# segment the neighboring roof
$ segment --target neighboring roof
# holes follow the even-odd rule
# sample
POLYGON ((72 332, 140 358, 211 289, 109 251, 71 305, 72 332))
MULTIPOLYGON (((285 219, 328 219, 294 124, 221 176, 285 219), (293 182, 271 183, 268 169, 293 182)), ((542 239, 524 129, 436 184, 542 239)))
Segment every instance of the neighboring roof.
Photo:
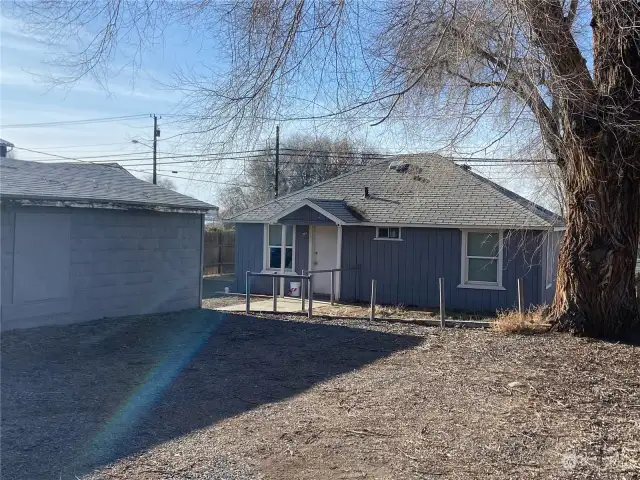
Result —
POLYGON ((105 206, 110 205, 154 209, 161 208, 173 210, 204 211, 218 208, 209 204, 156 185, 140 180, 116 164, 66 163, 43 163, 2 158, 0 165, 0 198, 5 199, 36 202, 67 202, 86 203, 90 206, 105 206))
POLYGON ((402 155, 361 168, 274 200, 246 211, 232 218, 232 222, 267 222, 281 212, 292 208, 304 201, 310 201, 341 218, 333 209, 337 208, 355 218, 351 211, 358 216, 358 223, 375 224, 488 227, 544 229, 563 225, 561 217, 518 195, 456 164, 452 160, 433 154, 402 155), (391 160, 399 160, 410 165, 403 171, 389 168, 391 160), (368 187, 369 197, 364 197, 364 187, 368 187))

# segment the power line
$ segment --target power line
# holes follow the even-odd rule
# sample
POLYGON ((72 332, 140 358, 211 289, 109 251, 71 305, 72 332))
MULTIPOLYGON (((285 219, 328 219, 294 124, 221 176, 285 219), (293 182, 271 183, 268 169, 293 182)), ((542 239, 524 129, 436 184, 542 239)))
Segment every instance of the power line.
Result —
MULTIPOLYGON (((191 159, 193 160, 180 160, 172 162, 159 162, 160 165, 195 163, 210 161, 246 161, 250 159, 254 162, 273 163, 268 159, 263 159, 268 153, 263 150, 249 150, 234 152, 221 152, 214 154, 200 154, 164 155, 158 160, 191 159), (244 152, 261 152, 257 155, 246 155, 235 157, 216 157, 219 155, 239 153, 244 152)), ((104 165, 105 163, 124 162, 147 162, 152 160, 146 157, 128 158, 115 158, 132 154, 118 154, 83 157, 71 157, 19 147, 15 147, 21 150, 66 160, 70 160, 104 165), (103 159, 100 161, 94 161, 90 159, 103 159)), ((359 157, 368 157, 372 160, 382 160, 390 156, 389 154, 380 154, 357 152, 350 154, 331 153, 324 151, 315 151, 288 149, 290 151, 299 151, 305 153, 287 153, 286 156, 295 157, 305 157, 309 160, 301 164, 322 164, 323 160, 313 158, 318 155, 323 155, 331 159, 355 159, 359 157)), ((552 160, 520 160, 476 158, 452 158, 452 160, 461 163, 471 163, 478 167, 486 167, 500 165, 514 165, 531 166, 539 164, 547 164, 552 160)), ((122 165, 126 167, 147 166, 149 163, 135 164, 129 163, 122 165)), ((353 164, 350 166, 366 166, 367 162, 360 164, 353 164)), ((285 164, 295 164, 298 162, 281 162, 285 164)))
MULTIPOLYGON (((157 175, 167 177, 185 180, 189 181, 193 181, 214 184, 230 185, 234 186, 249 187, 256 187, 248 183, 242 184, 235 182, 229 182, 209 180, 197 179, 187 177, 183 177, 174 175, 166 174, 158 172, 157 175)), ((132 169, 127 169, 130 171, 140 173, 151 174, 151 172, 142 170, 132 169)))
MULTIPOLYGON (((79 161, 79 159, 66 156, 63 156, 55 154, 51 154, 51 153, 34 150, 22 147, 14 147, 17 149, 39 154, 46 155, 62 159, 70 160, 79 161)), ((29 160, 24 160, 27 161, 31 161, 29 160)))
MULTIPOLYGON (((331 121, 377 121, 384 117, 384 115, 376 116, 372 115, 366 116, 350 116, 348 113, 342 112, 328 114, 292 117, 279 117, 257 116, 252 117, 254 120, 280 122, 282 123, 294 121, 320 121, 324 122, 331 121)), ((146 118, 149 114, 136 114, 132 115, 60 121, 0 125, 0 128, 12 129, 15 128, 42 128, 56 126, 102 123, 107 122, 127 120, 139 118, 146 118)), ((392 118, 399 120, 413 120, 426 119, 430 120, 445 119, 450 119, 450 115, 440 114, 425 114, 423 115, 396 115, 392 118)), ((163 116, 172 117, 176 117, 201 121, 208 120, 230 118, 235 118, 232 116, 219 115, 215 117, 206 117, 184 114, 162 114, 163 116)), ((194 134, 201 134, 207 132, 185 132, 166 139, 183 135, 194 134)), ((498 117, 503 114, 496 114, 484 113, 483 117, 498 117)))
MULTIPOLYGON (((284 157, 297 157, 308 158, 310 162, 296 162, 290 161, 280 162, 280 164, 323 164, 324 160, 318 157, 318 153, 309 152, 305 153, 286 153, 284 157)), ((227 161, 238 160, 242 161, 252 159, 251 161, 273 164, 273 160, 269 159, 264 159, 265 154, 259 154, 257 155, 247 155, 232 157, 208 158, 211 161, 227 161)), ((195 160, 184 160, 172 162, 163 162, 162 164, 196 163, 198 162, 207 161, 208 154, 196 155, 165 155, 158 160, 169 160, 179 158, 198 158, 195 160)), ((325 155, 326 152, 320 152, 330 159, 354 159, 367 158, 373 161, 383 160, 387 157, 374 156, 373 154, 355 154, 351 155, 331 154, 325 155)), ((130 162, 133 161, 148 160, 145 158, 139 158, 137 159, 124 159, 116 161, 130 162)), ((127 165, 134 166, 132 163, 127 165)), ((363 166, 368 163, 362 163, 363 166)))
MULTIPOLYGON (((273 149, 255 149, 247 150, 191 154, 183 154, 167 152, 158 152, 165 156, 159 156, 158 159, 195 158, 210 158, 214 160, 242 160, 250 158, 256 158, 273 155, 273 149), (237 157, 216 158, 226 155, 241 155, 237 157), (255 155, 242 155, 242 154, 257 154, 255 155)), ((294 152, 292 153, 282 153, 282 155, 296 157, 311 157, 324 156, 332 158, 344 158, 365 157, 377 160, 398 156, 406 156, 417 155, 421 153, 409 153, 389 154, 374 152, 333 152, 325 150, 314 150, 304 149, 282 148, 280 152, 294 152)), ((520 159, 473 157, 461 158, 442 156, 457 162, 499 164, 555 163, 555 159, 520 159)), ((45 152, 32 150, 17 146, 14 148, 41 154, 76 160, 108 159, 124 157, 136 157, 134 158, 126 158, 116 161, 137 161, 146 160, 146 157, 139 157, 140 152, 131 152, 78 157, 66 157, 45 152)))
MULTIPOLYGON (((158 165, 186 164, 191 163, 205 163, 209 161, 247 161, 261 163, 273 164, 273 160, 268 159, 264 159, 264 155, 249 155, 234 157, 214 157, 194 155, 166 155, 158 158, 158 165), (168 161, 163 162, 159 160, 171 160, 185 158, 185 160, 168 161)), ((493 167, 501 165, 508 166, 522 166, 545 165, 550 163, 548 161, 504 160, 497 160, 493 161, 488 159, 471 161, 464 159, 453 158, 452 161, 459 163, 470 163, 476 167, 493 167)), ((146 157, 139 157, 135 158, 114 158, 111 160, 105 159, 98 161, 90 161, 90 163, 98 164, 119 163, 126 167, 143 166, 147 166, 153 159, 146 157), (143 163, 123 163, 125 162, 145 162, 143 163)), ((302 154, 288 154, 286 156, 308 158, 306 162, 285 161, 279 163, 282 165, 292 164, 299 165, 321 165, 325 163, 323 159, 314 158, 314 155, 302 154)), ((345 159, 356 159, 359 157, 339 156, 328 155, 328 160, 345 159)), ((53 155, 59 158, 71 160, 84 161, 81 157, 76 158, 53 155)), ((55 160, 39 159, 22 159, 28 161, 55 162, 55 160)), ((348 165, 357 166, 365 166, 371 163, 351 163, 348 165)), ((369 157, 373 161, 385 160, 384 158, 374 157, 369 157)))
MULTIPOLYGON (((173 154, 169 152, 159 152, 167 156, 161 158, 178 158, 201 157, 211 157, 227 155, 232 155, 248 153, 254 153, 261 152, 261 156, 268 154, 267 151, 259 149, 252 150, 237 151, 225 152, 220 152, 196 154, 173 154)), ((119 157, 136 156, 140 156, 142 152, 131 152, 127 153, 107 154, 102 155, 75 157, 77 159, 103 159, 119 157)), ((45 152, 32 150, 22 147, 15 146, 15 148, 40 154, 56 156, 56 155, 45 152)))
MULTIPOLYGON (((180 160, 182 161, 166 162, 159 162, 157 166, 170 165, 177 165, 195 163, 201 163, 203 160, 180 160)), ((305 165, 324 165, 324 162, 319 161, 317 162, 306 162, 302 163, 292 162, 280 162, 280 165, 296 165, 300 166, 305 165)), ((127 164, 122 164, 123 167, 149 166, 149 162, 145 163, 127 164)), ((368 163, 349 163, 344 166, 363 167, 369 165, 368 163)), ((265 163, 269 164, 273 164, 273 161, 259 160, 251 160, 251 162, 265 163)))
POLYGON ((121 142, 108 143, 96 144, 89 144, 83 145, 79 144, 71 145, 59 145, 38 147, 44 150, 59 149, 68 149, 87 148, 107 146, 126 146, 131 145, 131 141, 123 141, 121 142))
MULTIPOLYGON (((251 187, 253 185, 247 184, 240 184, 229 182, 216 181, 195 179, 191 179, 187 177, 181 177, 165 174, 161 174, 162 176, 166 176, 180 179, 211 183, 239 186, 251 187)), ((31 151, 35 153, 39 153, 65 159, 75 160, 69 157, 65 157, 44 152, 40 152, 33 150, 23 148, 23 150, 31 151)), ((149 174, 151 172, 141 170, 127 169, 127 170, 136 172, 141 173, 149 174)), ((86 163, 93 163, 98 165, 109 166, 104 164, 91 162, 86 163)), ((114 168, 120 168, 119 166, 114 168)))
MULTIPOLYGON (((263 158, 271 155, 270 152, 262 150, 252 150, 247 152, 260 152, 257 154, 226 157, 222 155, 230 155, 243 153, 242 151, 234 152, 223 152, 207 154, 177 154, 173 155, 168 152, 162 152, 163 156, 158 157, 159 160, 165 159, 196 158, 201 159, 193 161, 215 161, 244 160, 256 158, 263 158)), ((151 160, 147 157, 141 157, 139 152, 78 157, 72 157, 57 155, 45 152, 28 149, 21 147, 15 147, 15 148, 35 153, 52 156, 59 158, 79 161, 84 160, 90 161, 97 159, 101 160, 91 163, 144 161, 151 160), (130 158, 120 158, 123 157, 130 157, 136 155, 138 157, 130 158)), ((284 153, 283 155, 290 157, 306 157, 313 159, 319 156, 323 156, 333 159, 347 159, 368 158, 372 160, 383 160, 390 155, 363 152, 345 153, 332 153, 324 151, 318 151, 298 150, 304 153, 284 153)), ((23 159, 26 161, 41 161, 44 159, 23 159)), ((272 163, 272 160, 264 159, 263 161, 267 163, 272 163)), ((317 163, 321 163, 322 159, 318 159, 317 163)), ((293 162, 282 162, 285 163, 295 163, 293 162)))
POLYGON ((44 122, 34 123, 0 125, 0 129, 5 128, 5 129, 14 128, 40 128, 54 126, 59 126, 83 124, 91 124, 125 120, 137 118, 147 117, 147 114, 138 114, 134 115, 114 117, 107 117, 88 119, 61 121, 44 122))

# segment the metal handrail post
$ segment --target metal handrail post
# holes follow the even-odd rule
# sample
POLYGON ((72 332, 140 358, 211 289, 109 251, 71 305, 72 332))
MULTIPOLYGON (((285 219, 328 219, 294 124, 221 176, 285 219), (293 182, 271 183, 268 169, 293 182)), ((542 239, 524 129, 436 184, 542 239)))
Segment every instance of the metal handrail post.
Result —
MULTIPOLYGON (((301 309, 304 313, 305 307, 305 302, 306 284, 305 279, 301 279, 301 309)), ((305 270, 302 270, 302 276, 305 276, 305 270)))
POLYGON ((272 280, 273 298, 273 312, 276 313, 277 311, 277 278, 275 275, 272 280))
POLYGON ((247 271, 246 274, 245 297, 246 295, 245 303, 245 307, 246 313, 250 313, 250 271, 247 271))
POLYGON ((309 274, 309 280, 308 278, 309 286, 309 292, 310 292, 308 304, 308 318, 310 319, 312 318, 313 300, 313 294, 312 296, 313 288, 313 276, 309 274))
POLYGON ((439 280, 439 288, 440 310, 440 325, 443 329, 446 325, 445 314, 445 297, 444 282, 444 278, 440 277, 439 280))
POLYGON ((334 306, 334 294, 335 296, 334 287, 334 277, 335 272, 333 269, 330 273, 331 277, 330 282, 330 305, 334 306))
POLYGON ((375 316, 376 296, 376 280, 372 278, 371 287, 371 295, 370 316, 370 320, 373 321, 375 320, 375 316))

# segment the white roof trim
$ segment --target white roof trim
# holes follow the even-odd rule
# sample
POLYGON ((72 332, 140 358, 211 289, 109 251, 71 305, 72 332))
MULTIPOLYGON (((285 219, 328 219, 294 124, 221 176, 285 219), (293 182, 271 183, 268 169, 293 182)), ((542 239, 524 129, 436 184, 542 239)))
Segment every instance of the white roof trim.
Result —
MULTIPOLYGON (((304 199, 304 200, 280 212, 267 220, 271 223, 275 223, 283 217, 290 214, 303 207, 307 206, 312 209, 331 220, 338 225, 345 225, 345 222, 329 212, 323 209, 308 199, 304 199)), ((242 221, 237 223, 243 223, 242 221)))
POLYGON ((481 225, 461 224, 425 224, 415 223, 409 224, 370 222, 362 222, 355 224, 349 224, 346 226, 361 226, 411 228, 436 228, 449 229, 472 230, 478 230, 482 231, 493 230, 524 230, 545 231, 549 230, 549 226, 528 226, 506 225, 495 225, 485 224, 481 225))
POLYGON ((80 200, 46 200, 2 198, 0 204, 6 203, 14 205, 33 207, 54 207, 61 208, 65 207, 76 208, 88 208, 118 210, 126 211, 127 210, 148 210, 169 213, 191 213, 204 214, 209 211, 203 208, 170 206, 149 204, 138 204, 116 201, 110 201, 92 200, 88 201, 80 200))

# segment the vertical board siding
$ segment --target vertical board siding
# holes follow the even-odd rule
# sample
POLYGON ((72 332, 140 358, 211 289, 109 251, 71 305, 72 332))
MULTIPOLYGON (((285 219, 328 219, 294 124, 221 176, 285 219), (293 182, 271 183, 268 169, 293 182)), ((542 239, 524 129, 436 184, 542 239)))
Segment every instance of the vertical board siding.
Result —
POLYGON ((0 275, 0 305, 6 305, 11 303, 13 296, 13 268, 15 221, 15 212, 3 206, 0 212, 0 275))
POLYGON ((202 222, 199 214, 164 213, 140 210, 72 209, 26 207, 2 210, 2 233, 3 266, 2 311, 3 329, 26 327, 39 325, 71 323, 102 318, 173 311, 200 307, 201 255, 202 222), (8 296, 14 275, 5 274, 5 265, 12 265, 7 260, 13 249, 10 232, 16 212, 34 212, 48 214, 68 213, 70 221, 70 260, 69 287, 67 297, 44 302, 18 302, 8 296))
MULTIPOLYGON (((247 223, 245 224, 236 224, 235 248, 236 292, 246 293, 246 289, 245 284, 247 271, 256 272, 261 272, 263 268, 264 242, 264 224, 247 223)), ((271 280, 267 278, 261 278, 257 277, 251 279, 251 292, 266 294, 271 292, 271 280)))
POLYGON ((542 260, 543 269, 541 274, 542 278, 541 288, 543 289, 542 298, 544 304, 551 305, 555 295, 555 290, 557 277, 558 257, 561 240, 564 232, 560 231, 554 231, 545 236, 545 244, 542 250, 542 260), (546 275, 547 261, 546 257, 548 252, 547 247, 548 241, 556 245, 556 254, 551 267, 553 270, 551 287, 547 289, 546 286, 546 275))
POLYGON ((293 212, 285 216, 278 220, 278 223, 286 224, 329 225, 334 225, 335 223, 317 211, 305 205, 293 212))
POLYGON ((357 273, 344 271, 340 297, 349 301, 369 302, 371 280, 376 278, 378 291, 377 296, 379 304, 393 304, 437 308, 439 304, 438 277, 444 277, 446 304, 448 309, 488 312, 517 306, 517 278, 524 278, 525 288, 525 305, 530 306, 539 304, 541 296, 540 284, 542 232, 512 231, 504 233, 503 291, 456 288, 460 285, 462 231, 454 229, 403 228, 401 242, 375 240, 375 227, 343 227, 343 244, 342 265, 346 268, 361 266, 357 273))
POLYGON ((301 274, 303 270, 308 270, 309 231, 309 227, 306 225, 296 225, 295 250, 295 267, 296 273, 301 274))

